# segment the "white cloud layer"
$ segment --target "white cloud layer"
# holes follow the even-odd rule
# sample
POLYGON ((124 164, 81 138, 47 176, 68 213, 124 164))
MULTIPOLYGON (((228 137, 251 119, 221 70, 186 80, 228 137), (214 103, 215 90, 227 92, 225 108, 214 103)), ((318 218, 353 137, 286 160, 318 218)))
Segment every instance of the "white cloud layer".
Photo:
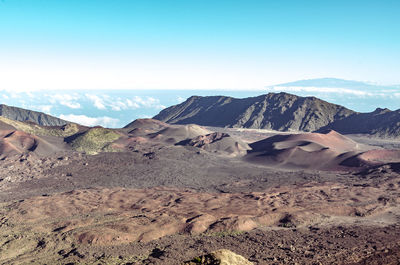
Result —
POLYGON ((142 97, 136 96, 132 98, 128 99, 123 99, 119 97, 112 97, 105 95, 100 96, 91 94, 84 94, 93 104, 97 109, 101 110, 105 110, 110 109, 114 111, 118 111, 132 109, 137 109, 142 107, 147 108, 163 109, 165 106, 160 104, 160 102, 158 99, 151 97, 142 97))
POLYGON ((85 95, 89 100, 93 102, 94 105, 97 109, 104 110, 106 109, 106 107, 103 99, 96 95, 89 94, 85 94, 85 95))
POLYGON ((69 121, 88 126, 95 126, 99 125, 103 127, 116 127, 120 121, 117 119, 105 116, 101 117, 89 117, 85 115, 80 115, 68 114, 66 115, 62 114, 58 117, 60 118, 69 121))
POLYGON ((68 107, 72 109, 77 109, 81 108, 81 107, 80 103, 76 102, 72 102, 66 101, 64 102, 60 102, 60 104, 68 107))
POLYGON ((186 99, 180 96, 177 97, 177 102, 180 103, 184 102, 186 99))
POLYGON ((80 98, 81 97, 77 94, 75 93, 73 94, 60 94, 48 95, 49 97, 49 102, 53 104, 59 104, 68 107, 72 109, 77 109, 81 108, 81 106, 79 102, 77 102, 80 98))
POLYGON ((322 93, 326 94, 345 95, 350 95, 362 98, 369 97, 389 97, 387 98, 397 97, 400 93, 394 93, 394 90, 365 91, 354 89, 343 88, 337 87, 338 88, 327 87, 309 87, 303 86, 305 87, 295 86, 273 86, 271 87, 267 87, 267 90, 271 92, 279 92, 283 91, 286 92, 309 92, 315 94, 322 93))
POLYGON ((51 114, 51 110, 53 106, 51 105, 38 105, 40 106, 36 106, 35 108, 40 111, 48 114, 51 114))
POLYGON ((352 94, 358 96, 370 96, 374 95, 372 93, 359 90, 355 90, 343 88, 339 88, 319 87, 300 87, 292 86, 288 87, 284 86, 275 86, 269 88, 270 91, 274 91, 275 92, 280 91, 301 92, 306 92, 333 93, 348 94, 352 94))

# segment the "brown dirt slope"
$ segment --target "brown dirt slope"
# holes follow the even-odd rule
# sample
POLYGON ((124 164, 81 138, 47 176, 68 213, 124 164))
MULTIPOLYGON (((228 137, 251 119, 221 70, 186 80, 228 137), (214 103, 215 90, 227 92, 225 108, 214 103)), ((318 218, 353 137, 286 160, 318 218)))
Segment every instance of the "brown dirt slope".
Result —
POLYGON ((44 156, 50 155, 62 151, 68 150, 61 138, 53 137, 41 137, 26 133, 21 131, 13 130, 0 130, 0 156, 4 158, 12 155, 28 153, 37 154, 35 155, 44 156))
POLYGON ((215 132, 210 134, 202 135, 198 136, 194 138, 181 141, 176 145, 181 145, 197 147, 210 152, 214 152, 219 153, 217 152, 226 153, 232 155, 240 155, 244 154, 251 149, 248 145, 239 139, 232 137, 226 133, 215 132))
POLYGON ((373 233, 381 232, 386 238, 393 234, 395 239, 400 232, 396 225, 400 217, 398 191, 398 179, 392 179, 376 186, 349 186, 336 183, 298 185, 268 189, 261 192, 239 193, 209 193, 171 188, 129 189, 120 188, 75 190, 59 194, 38 196, 23 200, 0 204, 0 243, 1 249, 0 262, 7 264, 37 262, 56 264, 74 260, 79 262, 111 259, 109 256, 98 254, 88 256, 87 252, 106 251, 116 258, 113 263, 109 260, 105 264, 118 264, 118 255, 123 259, 131 257, 124 249, 137 246, 136 254, 147 253, 147 257, 132 257, 137 262, 141 259, 140 264, 150 264, 146 260, 153 258, 153 264, 178 264, 196 256, 191 249, 181 245, 172 256, 163 256, 168 246, 160 247, 163 240, 180 244, 188 238, 195 242, 200 241, 200 248, 197 253, 204 251, 205 246, 228 247, 234 251, 249 257, 258 264, 265 264, 262 259, 271 258, 278 264, 297 261, 306 264, 321 260, 330 261, 323 264, 336 264, 345 258, 353 262, 366 257, 373 257, 374 252, 399 241, 394 240, 379 242, 382 235, 365 238, 364 230, 370 228, 373 233), (289 235, 284 238, 275 231, 288 230, 289 235), (344 227, 364 226, 356 232, 344 227), (321 233, 315 243, 312 239, 314 233, 321 233), (354 251, 356 246, 367 251, 363 252, 354 251), (152 252, 143 247, 154 247, 152 252), (181 256, 178 260, 173 255, 181 256))
MULTIPOLYGON (((349 170, 342 167, 353 167, 368 166, 373 164, 372 159, 366 159, 368 155, 374 153, 376 158, 381 157, 384 162, 384 154, 378 150, 373 151, 369 151, 363 155, 359 155, 372 148, 372 147, 360 144, 332 130, 321 133, 312 133, 298 134, 276 135, 254 143, 250 144, 251 149, 245 159, 249 162, 286 168, 301 168, 331 170, 349 170), (356 159, 358 163, 348 163, 356 159)), ((391 157, 391 154, 385 156, 391 157)))
POLYGON ((166 127, 168 127, 168 124, 165 123, 158 120, 152 119, 137 119, 135 120, 124 127, 126 129, 136 129, 141 128, 139 129, 154 130, 160 130, 166 127))

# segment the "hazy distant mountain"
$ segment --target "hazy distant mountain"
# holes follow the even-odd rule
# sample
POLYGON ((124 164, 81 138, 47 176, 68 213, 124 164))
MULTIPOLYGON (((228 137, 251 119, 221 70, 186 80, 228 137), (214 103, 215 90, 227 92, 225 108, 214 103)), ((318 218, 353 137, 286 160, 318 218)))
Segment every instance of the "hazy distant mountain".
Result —
POLYGON ((347 89, 368 90, 390 89, 397 88, 396 86, 387 86, 371 84, 363 82, 357 81, 348 80, 333 78, 320 78, 318 79, 301 80, 293 82, 274 85, 274 87, 307 87, 330 88, 343 88, 347 89))
POLYGON ((2 116, 9 119, 19 121, 28 121, 36 123, 40 125, 47 126, 59 126, 67 124, 69 122, 52 116, 41 112, 31 111, 33 110, 28 110, 16 107, 9 106, 2 104, 0 104, 0 116, 2 116))
POLYGON ((165 109, 153 118, 169 123, 178 124, 186 124, 193 123, 201 125, 224 127, 257 128, 264 129, 270 129, 284 131, 314 131, 333 122, 348 117, 356 112, 339 105, 332 104, 314 97, 300 97, 295 95, 284 93, 271 93, 260 96, 241 99, 231 98, 233 97, 217 96, 205 97, 193 96, 182 103, 165 109))
POLYGON ((356 81, 333 78, 321 78, 317 79, 302 80, 288 83, 274 85, 265 87, 266 92, 280 92, 293 93, 299 96, 309 96, 311 95, 336 104, 342 105, 359 112, 371 112, 377 108, 383 107, 381 108, 398 109, 400 106, 399 101, 400 87, 395 85, 388 86, 356 81))

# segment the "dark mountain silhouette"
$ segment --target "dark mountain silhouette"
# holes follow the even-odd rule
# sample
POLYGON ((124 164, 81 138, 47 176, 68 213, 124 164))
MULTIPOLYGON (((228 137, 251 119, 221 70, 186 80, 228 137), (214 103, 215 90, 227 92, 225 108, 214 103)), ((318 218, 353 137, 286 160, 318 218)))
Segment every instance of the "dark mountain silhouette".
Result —
POLYGON ((369 134, 381 137, 400 137, 400 110, 392 111, 388 109, 383 109, 379 108, 374 111, 369 113, 356 113, 344 119, 336 121, 320 129, 322 131, 326 129, 332 129, 337 131, 343 134, 369 134))
POLYGON ((284 93, 270 93, 262 96, 239 99, 230 97, 220 96, 203 97, 195 96, 191 97, 181 104, 170 107, 163 110, 153 118, 169 123, 178 124, 186 124, 193 123, 207 126, 270 129, 282 131, 313 131, 354 114, 355 112, 339 105, 332 104, 314 97, 300 97, 295 95, 284 93))
POLYGON ((327 102, 314 97, 303 97, 281 92, 283 93, 271 93, 255 97, 240 99, 222 96, 215 96, 207 97, 193 96, 182 103, 162 110, 154 119, 173 124, 186 124, 193 123, 205 126, 249 128, 262 129, 271 129, 281 131, 323 131, 331 129, 343 134, 368 134, 381 137, 400 137, 400 109, 395 111, 379 108, 369 113, 359 113, 338 105, 327 102))
POLYGON ((0 103, 0 116, 13 120, 20 121, 24 121, 33 122, 39 125, 46 126, 61 126, 66 124, 70 122, 55 117, 44 113, 20 108, 16 107, 8 106, 0 103))

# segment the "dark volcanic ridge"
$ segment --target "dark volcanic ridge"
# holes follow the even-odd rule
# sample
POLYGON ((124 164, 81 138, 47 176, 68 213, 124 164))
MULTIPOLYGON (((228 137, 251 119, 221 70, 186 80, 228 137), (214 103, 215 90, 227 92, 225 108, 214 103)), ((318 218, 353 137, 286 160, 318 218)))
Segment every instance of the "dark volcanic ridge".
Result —
POLYGON ((232 127, 262 129, 268 129, 282 131, 313 131, 331 123, 335 120, 341 119, 354 114, 354 112, 341 106, 332 104, 313 97, 301 97, 285 93, 268 93, 270 94, 241 99, 231 98, 233 97, 217 96, 203 97, 195 96, 191 97, 181 104, 173 106, 163 110, 154 118, 168 123, 177 124, 182 124, 193 123, 201 125, 223 127, 232 127))
POLYGON ((5 104, 0 104, 0 116, 13 120, 20 121, 29 122, 33 122, 39 125, 46 126, 61 126, 71 122, 66 121, 50 115, 43 113, 16 107, 4 105, 5 104))
POLYGON ((378 109, 370 113, 359 113, 338 105, 330 103, 314 97, 303 97, 281 92, 283 93, 271 93, 260 96, 240 99, 222 96, 210 96, 206 97, 192 96, 182 103, 162 110, 154 119, 173 124, 187 124, 192 123, 204 126, 229 127, 260 129, 267 129, 281 131, 313 131, 333 129, 343 134, 368 134, 381 137, 400 137, 400 110, 392 111, 385 109, 378 109))
POLYGON ((326 129, 332 129, 339 132, 343 134, 368 134, 376 136, 383 138, 390 137, 400 137, 400 110, 392 111, 388 109, 381 109, 379 108, 374 111, 369 113, 355 113, 343 119, 335 121, 328 125, 319 129, 322 131, 326 129))

